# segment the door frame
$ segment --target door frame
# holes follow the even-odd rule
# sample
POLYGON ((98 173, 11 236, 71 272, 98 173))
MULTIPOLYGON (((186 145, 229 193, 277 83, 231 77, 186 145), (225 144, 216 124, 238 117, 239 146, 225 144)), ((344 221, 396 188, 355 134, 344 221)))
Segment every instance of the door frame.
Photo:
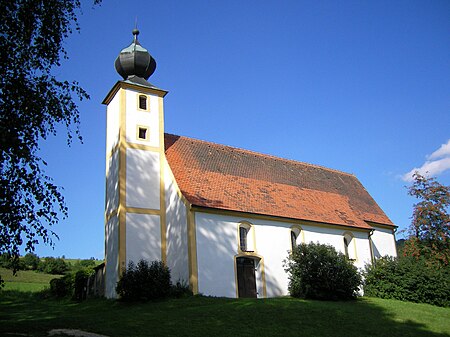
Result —
POLYGON ((237 258, 248 258, 254 260, 255 268, 255 278, 256 286, 257 298, 267 298, 266 281, 264 263, 264 258, 258 254, 252 253, 241 253, 234 256, 234 264, 235 280, 236 298, 239 298, 238 280, 237 269, 237 258))

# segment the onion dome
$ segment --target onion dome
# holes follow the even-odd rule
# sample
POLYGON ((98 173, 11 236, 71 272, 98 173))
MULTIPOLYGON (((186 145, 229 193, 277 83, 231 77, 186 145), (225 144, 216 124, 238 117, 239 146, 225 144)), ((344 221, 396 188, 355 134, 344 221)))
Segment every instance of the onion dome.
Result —
POLYGON ((153 74, 156 68, 156 62, 147 50, 141 46, 137 38, 139 34, 139 30, 135 29, 132 32, 134 36, 133 43, 121 51, 115 62, 115 70, 122 76, 124 80, 131 79, 136 77, 145 79, 146 80, 153 74))

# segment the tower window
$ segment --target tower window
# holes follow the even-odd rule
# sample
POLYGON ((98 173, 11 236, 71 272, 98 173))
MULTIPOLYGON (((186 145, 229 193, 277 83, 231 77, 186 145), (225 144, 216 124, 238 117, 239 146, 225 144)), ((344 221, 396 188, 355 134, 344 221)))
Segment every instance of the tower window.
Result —
POLYGON ((149 139, 149 134, 148 127, 140 126, 138 126, 137 129, 137 139, 141 140, 145 140, 148 141, 149 139))
POLYGON ((143 95, 139 95, 138 103, 139 105, 139 109, 143 110, 147 110, 147 96, 143 95))

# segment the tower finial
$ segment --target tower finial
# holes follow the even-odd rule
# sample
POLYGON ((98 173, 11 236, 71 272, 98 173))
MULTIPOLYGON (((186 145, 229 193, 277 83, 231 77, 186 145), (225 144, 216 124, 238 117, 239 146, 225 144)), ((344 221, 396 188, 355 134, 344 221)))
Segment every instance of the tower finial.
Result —
POLYGON ((132 32, 134 37, 131 45, 121 51, 115 62, 115 67, 117 71, 125 80, 134 77, 138 77, 146 80, 152 75, 156 68, 156 63, 153 58, 145 48, 141 46, 137 38, 139 34, 139 30, 135 27, 132 32))
POLYGON ((134 36, 134 41, 138 40, 137 39, 137 37, 139 34, 140 33, 137 27, 137 15, 135 18, 135 23, 134 28, 132 32, 132 33, 134 36))

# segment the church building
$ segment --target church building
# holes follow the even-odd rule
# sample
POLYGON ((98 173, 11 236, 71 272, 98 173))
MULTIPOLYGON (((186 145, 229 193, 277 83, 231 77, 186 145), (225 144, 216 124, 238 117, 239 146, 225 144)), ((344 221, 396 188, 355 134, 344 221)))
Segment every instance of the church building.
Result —
POLYGON ((124 78, 115 84, 103 101, 107 108, 106 155, 105 249, 105 297, 116 298, 115 287, 122 271, 130 262, 161 260, 170 268, 173 282, 184 281, 194 292, 212 296, 261 298, 288 295, 288 276, 282 265, 293 246, 300 243, 316 242, 333 245, 337 250, 343 252, 359 268, 383 255, 396 256, 395 226, 354 175, 327 168, 164 132, 164 101, 167 91, 158 88, 147 81, 156 69, 156 62, 149 53, 138 41, 139 31, 133 30, 134 39, 130 46, 121 51, 115 62, 115 69, 124 78))

